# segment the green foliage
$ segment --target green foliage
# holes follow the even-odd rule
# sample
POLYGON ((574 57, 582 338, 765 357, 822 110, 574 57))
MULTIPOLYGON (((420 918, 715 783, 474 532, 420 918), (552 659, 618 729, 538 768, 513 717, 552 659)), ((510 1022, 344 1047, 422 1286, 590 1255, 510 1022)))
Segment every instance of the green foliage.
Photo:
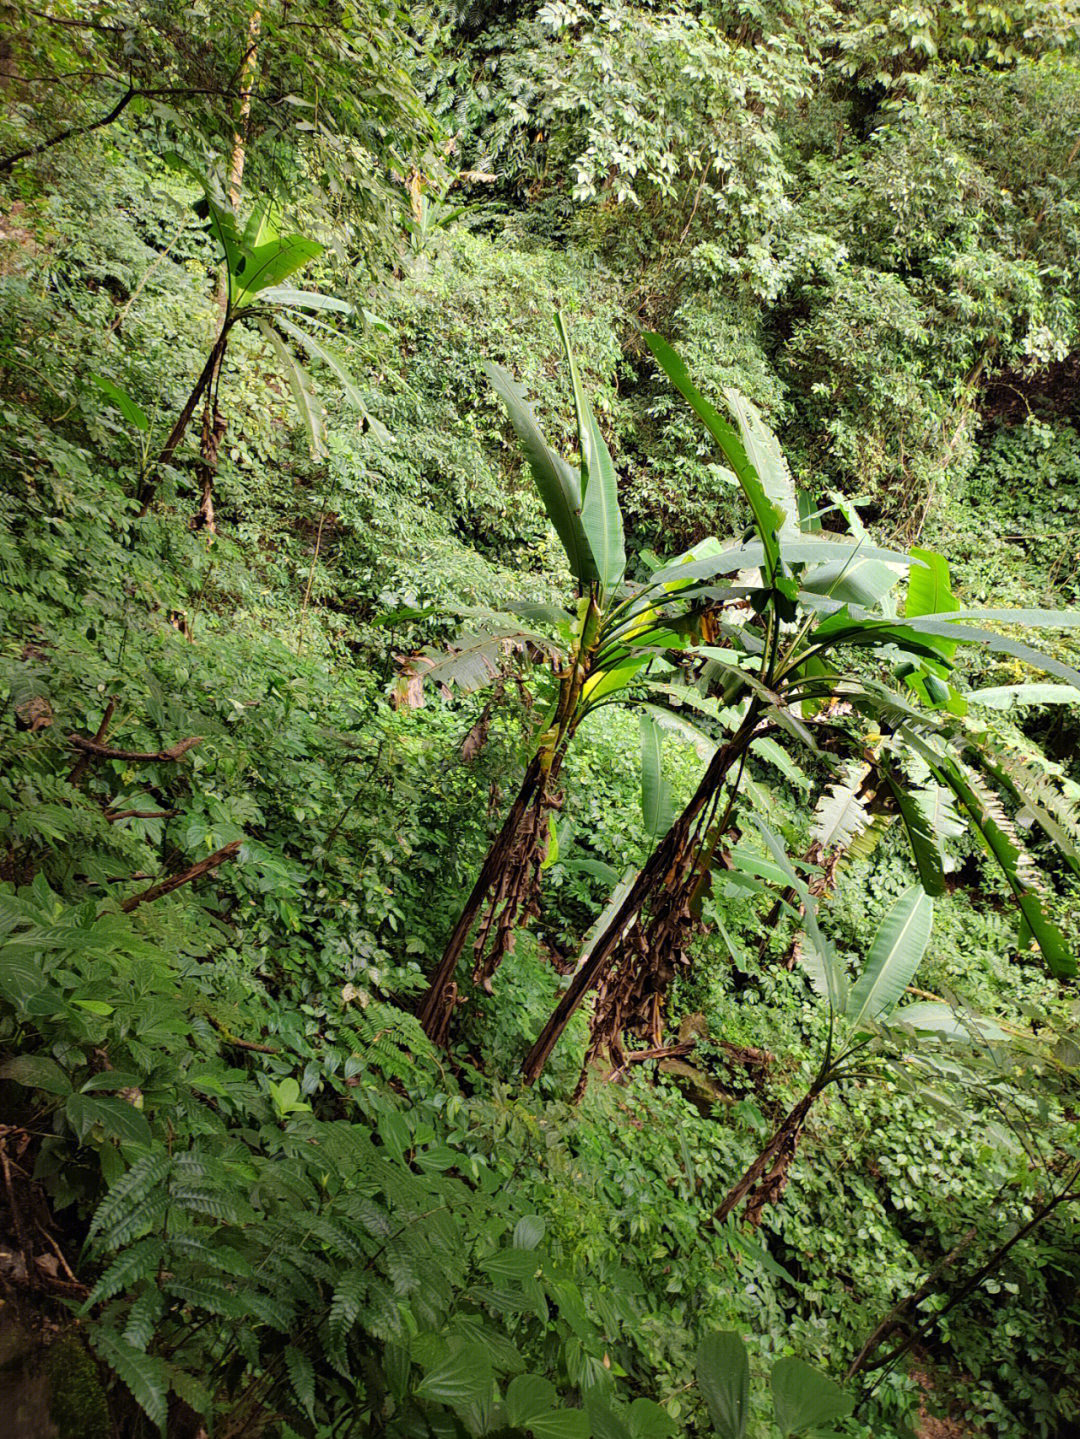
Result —
POLYGON ((624 4, 260 6, 120 6, 7 6, 0 176, 0 1068, 12 1185, 0 1203, 6 1284, 34 1275, 33 1307, 83 1310, 52 1351, 54 1418, 66 1432, 146 1435, 192 1414, 209 1432, 628 1439, 825 1429, 879 1439, 910 1434, 920 1406, 976 1432, 1055 1439, 1080 1416, 1075 1208, 1065 1202, 1024 1232, 1076 1166, 1078 1039, 1070 966, 1080 941, 1075 629, 1047 627, 1047 612, 1076 601, 1076 34, 1067 5, 723 6, 624 4), (610 1073, 599 1055, 580 1105, 566 1105, 588 1042, 585 1006, 531 1092, 509 1079, 656 842, 753 705, 769 729, 746 747, 734 823, 691 903, 685 957, 627 1044, 695 1042, 688 1053, 610 1073), (500 983, 466 1009, 449 1059, 430 1045, 413 1013, 555 698, 550 663, 585 635, 569 594, 602 583, 611 641, 545 814, 541 888, 500 983), (222 253, 235 309, 275 328, 234 327, 220 380, 229 415, 215 479, 216 539, 186 527, 202 481, 191 449, 177 451, 146 517, 132 501, 219 333, 222 253), (822 1056, 845 1071, 816 1101, 759 1230, 715 1224, 716 1207, 820 1073, 822 1056), (886 1342, 919 1341, 919 1384, 900 1360, 835 1386, 876 1326, 975 1231, 886 1342), (395 703, 434 662, 456 679, 445 702, 395 703), (209 228, 165 156, 179 148, 207 179, 209 228), (506 395, 549 438, 524 456, 507 424, 506 395), (42 1225, 86 1291, 51 1278, 42 1225), (673 623, 710 608, 720 628, 692 636, 673 623), (559 310, 574 346, 569 370, 550 319, 559 310), (151 898, 223 849, 219 865, 151 898))

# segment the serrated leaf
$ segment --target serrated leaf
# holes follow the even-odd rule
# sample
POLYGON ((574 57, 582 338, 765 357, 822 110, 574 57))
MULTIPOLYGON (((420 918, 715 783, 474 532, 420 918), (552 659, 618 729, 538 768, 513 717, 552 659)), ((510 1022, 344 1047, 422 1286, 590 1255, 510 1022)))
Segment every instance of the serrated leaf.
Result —
POLYGON ((153 1424, 160 1430, 164 1429, 167 1417, 168 1376, 164 1361, 135 1349, 113 1330, 102 1326, 92 1326, 89 1331, 90 1341, 101 1357, 127 1387, 138 1404, 153 1424))
POLYGON ((284 1351, 284 1358, 292 1389, 307 1415, 314 1421, 315 1397, 315 1372, 311 1358, 293 1345, 287 1345, 284 1351))

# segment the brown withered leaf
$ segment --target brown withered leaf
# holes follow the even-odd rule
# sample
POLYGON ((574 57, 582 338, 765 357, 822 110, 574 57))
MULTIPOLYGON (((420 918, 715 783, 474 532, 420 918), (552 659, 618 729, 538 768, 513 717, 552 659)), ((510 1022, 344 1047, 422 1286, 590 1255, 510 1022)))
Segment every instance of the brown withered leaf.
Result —
POLYGON ((35 695, 14 705, 17 728, 35 733, 48 727, 53 723, 53 712, 50 703, 44 696, 35 695))

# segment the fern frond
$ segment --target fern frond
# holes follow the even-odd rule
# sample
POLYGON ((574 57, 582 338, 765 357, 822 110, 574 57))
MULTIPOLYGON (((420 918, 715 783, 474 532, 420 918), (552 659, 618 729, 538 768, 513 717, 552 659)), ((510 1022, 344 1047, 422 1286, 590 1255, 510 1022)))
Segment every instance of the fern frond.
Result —
POLYGON ((131 1307, 123 1334, 124 1341, 136 1349, 145 1352, 154 1336, 157 1324, 165 1308, 164 1296, 156 1285, 148 1285, 142 1292, 131 1307))
POLYGON ((291 1344, 284 1349, 284 1358, 292 1390, 304 1411, 310 1419, 314 1420, 315 1398, 315 1373, 313 1364, 309 1356, 291 1344))
POLYGON ((160 1430, 164 1429, 167 1416, 167 1401, 168 1383, 164 1361, 134 1348, 113 1330, 103 1326, 93 1326, 89 1332, 91 1343, 105 1362, 123 1382, 152 1423, 160 1430))
POLYGON ((369 1278, 363 1269, 347 1270, 340 1278, 334 1292, 331 1304, 329 1321, 331 1333, 342 1338, 352 1327, 358 1316, 369 1286, 369 1278))
POLYGON ((169 1175, 173 1162, 167 1154, 153 1154, 137 1161, 111 1188, 96 1210, 88 1232, 88 1241, 100 1235, 102 1247, 116 1248, 132 1235, 121 1238, 112 1237, 129 1227, 122 1221, 130 1219, 132 1213, 169 1175))
POLYGON ((815 808, 810 837, 826 851, 834 848, 847 849, 869 823, 869 816, 859 794, 870 766, 861 762, 854 762, 845 767, 844 779, 834 783, 820 798, 815 808))

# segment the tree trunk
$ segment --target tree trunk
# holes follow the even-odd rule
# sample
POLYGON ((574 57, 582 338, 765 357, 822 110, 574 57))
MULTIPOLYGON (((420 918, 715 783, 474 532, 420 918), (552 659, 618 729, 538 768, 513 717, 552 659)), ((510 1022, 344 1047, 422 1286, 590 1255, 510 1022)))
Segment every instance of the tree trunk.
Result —
MULTIPOLYGON (((722 1223, 760 1181, 765 1180, 772 1186, 778 1184, 781 1190, 786 1180, 786 1171, 794 1156, 796 1146, 807 1116, 822 1087, 816 1083, 785 1117, 771 1139, 740 1180, 729 1192, 715 1213, 716 1220, 722 1223)), ((764 1193, 755 1209, 754 1222, 759 1222, 761 1210, 771 1197, 771 1193, 764 1193)))
POLYGON ((570 1019, 588 992, 608 969, 627 928, 637 917, 648 898, 665 883, 670 870, 683 854, 693 826, 724 780, 728 771, 749 743, 757 726, 754 711, 728 744, 717 750, 692 798, 652 854, 614 917, 577 973, 524 1061, 522 1072, 526 1083, 531 1084, 538 1078, 570 1019))
POLYGON ((540 758, 536 755, 529 763, 517 795, 495 841, 491 845, 477 878, 448 941, 441 960, 418 1012, 418 1018, 426 1033, 438 1043, 445 1035, 453 1005, 453 997, 450 993, 455 972, 472 928, 480 913, 485 899, 496 880, 513 844, 528 806, 534 798, 544 778, 540 758))

